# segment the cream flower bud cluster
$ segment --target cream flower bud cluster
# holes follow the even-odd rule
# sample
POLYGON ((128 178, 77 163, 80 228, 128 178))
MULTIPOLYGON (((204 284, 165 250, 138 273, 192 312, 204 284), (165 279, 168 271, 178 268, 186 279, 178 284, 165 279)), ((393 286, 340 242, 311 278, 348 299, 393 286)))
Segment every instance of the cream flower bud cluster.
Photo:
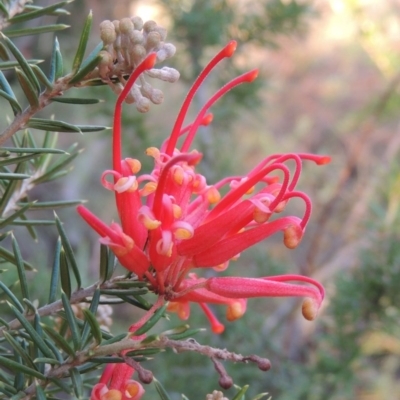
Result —
POLYGON ((229 400, 225 397, 224 397, 222 392, 214 390, 212 394, 207 394, 206 399, 207 400, 229 400))
MULTIPOLYGON (((112 317, 113 310, 111 306, 107 304, 100 304, 97 309, 96 315, 95 316, 102 330, 109 332, 113 322, 112 317)), ((76 316, 81 319, 84 319, 83 309, 88 309, 90 305, 89 303, 79 303, 71 306, 75 315, 76 316)), ((105 301, 107 298, 101 295, 100 300, 105 301)))
MULTIPOLYGON (((106 20, 100 23, 100 36, 105 48, 100 53, 102 58, 98 66, 98 73, 101 79, 109 85, 117 95, 121 92, 125 84, 125 79, 148 54, 155 52, 157 56, 157 63, 162 62, 175 54, 176 49, 173 44, 165 42, 167 30, 153 21, 144 22, 139 16, 112 21, 106 20)), ((134 103, 139 112, 148 112, 151 103, 156 104, 162 103, 164 96, 162 91, 153 87, 145 79, 144 75, 172 83, 179 79, 179 72, 173 68, 163 67, 159 69, 153 68, 142 74, 134 85, 126 100, 127 103, 134 103)))

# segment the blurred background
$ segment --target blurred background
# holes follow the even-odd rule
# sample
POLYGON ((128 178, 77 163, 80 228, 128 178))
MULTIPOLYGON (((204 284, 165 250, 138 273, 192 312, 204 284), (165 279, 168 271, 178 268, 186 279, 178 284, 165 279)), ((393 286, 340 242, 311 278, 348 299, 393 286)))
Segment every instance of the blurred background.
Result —
MULTIPOLYGON (((287 273, 302 273, 321 281, 327 289, 327 298, 317 320, 311 323, 303 320, 299 308, 301 301, 284 299, 251 300, 244 318, 226 326, 225 332, 219 336, 206 333, 196 336, 199 342, 246 354, 253 353, 271 359, 272 370, 264 374, 253 366, 225 365, 238 385, 250 384, 249 394, 269 392, 274 400, 400 400, 400 227, 399 223, 400 175, 399 151, 400 145, 400 9, 398 0, 189 0, 139 1, 77 0, 69 5, 73 18, 63 18, 72 28, 58 35, 63 55, 72 59, 85 18, 91 8, 94 14, 92 37, 93 48, 99 41, 99 22, 137 15, 145 20, 152 19, 169 30, 168 41, 177 45, 177 55, 167 63, 180 71, 182 79, 176 84, 154 83, 164 91, 165 101, 144 115, 138 114, 134 107, 124 106, 124 155, 139 158, 147 169, 152 165, 143 152, 149 145, 158 146, 169 133, 185 94, 202 67, 230 38, 239 42, 237 54, 217 67, 198 94, 190 116, 225 82, 248 69, 260 68, 260 76, 254 83, 236 88, 213 108, 214 123, 199 133, 195 147, 204 153, 202 171, 212 183, 226 175, 244 174, 266 155, 285 152, 309 152, 331 155, 331 164, 319 167, 307 163, 298 187, 313 199, 313 214, 302 244, 295 250, 287 250, 279 237, 266 241, 242 255, 238 261, 231 264, 229 273, 246 276, 263 276, 287 273)), ((102 188, 99 179, 103 170, 110 167, 111 132, 59 135, 65 146, 77 140, 85 151, 76 161, 74 171, 50 187, 39 186, 36 197, 48 200, 86 198, 90 209, 109 223, 116 215, 113 195, 102 188)), ((208 359, 195 354, 171 354, 167 352, 146 365, 177 400, 182 392, 191 399, 199 399, 218 387, 218 377, 208 359)), ((82 89, 70 95, 105 99, 99 105, 80 107, 53 104, 44 111, 63 120, 82 124, 111 125, 115 96, 108 87, 82 89)), ((87 283, 96 279, 98 266, 98 239, 75 214, 72 208, 60 213, 82 266, 87 269, 87 283)), ((44 266, 38 274, 45 279, 56 237, 56 228, 43 230, 39 244, 49 250, 37 252, 37 244, 28 238, 24 250, 44 266)), ((24 39, 25 56, 49 60, 53 37, 49 34, 24 39)), ((125 306, 114 308, 114 332, 123 329, 137 317, 136 310, 125 306)), ((203 314, 193 307, 190 323, 193 327, 208 326, 203 314)), ((302 214, 302 204, 292 203, 289 212, 302 214)), ((172 315, 173 322, 165 323, 165 327, 178 325, 178 320, 172 315)), ((36 284, 40 298, 40 279, 33 279, 36 284)), ((223 309, 215 310, 224 321, 223 309)), ((52 2, 36 1, 42 5, 52 2)))

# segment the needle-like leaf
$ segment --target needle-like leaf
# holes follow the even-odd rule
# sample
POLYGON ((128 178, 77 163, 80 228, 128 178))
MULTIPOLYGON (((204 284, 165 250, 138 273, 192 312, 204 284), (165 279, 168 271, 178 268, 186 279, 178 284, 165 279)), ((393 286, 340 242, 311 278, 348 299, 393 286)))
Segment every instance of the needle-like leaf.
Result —
MULTIPOLYGON (((73 348, 70 345, 65 338, 52 328, 46 325, 41 324, 43 325, 42 326, 47 335, 51 338, 58 347, 58 348, 63 350, 64 352, 70 356, 74 357, 75 356, 75 352, 73 348)), ((57 358, 59 360, 58 361, 62 362, 63 360, 60 354, 61 359, 57 358)))
POLYGON ((69 25, 61 24, 51 24, 53 25, 48 25, 28 28, 18 29, 13 29, 5 31, 5 33, 9 37, 15 37, 28 36, 45 33, 58 31, 66 29, 70 27, 69 25))
POLYGON ((83 393, 83 385, 82 378, 79 372, 76 368, 72 368, 68 371, 70 372, 71 380, 74 392, 75 395, 77 399, 82 399, 83 393))
POLYGON ((0 173, 0 179, 9 180, 21 180, 25 179, 30 178, 30 176, 26 174, 12 173, 0 173))
POLYGON ((22 109, 18 102, 15 98, 4 91, 2 90, 0 90, 0 96, 7 100, 10 104, 15 114, 22 112, 22 109))
POLYGON ((9 299, 14 306, 22 313, 24 312, 24 308, 20 301, 18 299, 10 289, 10 288, 5 285, 1 280, 0 283, 0 288, 9 299))
POLYGON ((249 385, 244 385, 234 397, 232 400, 244 400, 244 396, 247 391, 249 387, 249 385))
MULTIPOLYGON (((0 229, 14 222, 14 221, 17 217, 21 215, 27 210, 28 210, 31 204, 32 203, 28 203, 26 204, 18 210, 5 219, 1 220, 0 223, 0 229)), ((19 260, 15 259, 17 263, 17 268, 18 266, 18 261, 19 260)), ((23 297, 27 297, 28 299, 28 295, 23 297)))
POLYGON ((48 90, 52 90, 53 86, 53 85, 42 70, 39 66, 35 65, 31 65, 32 69, 36 76, 39 80, 48 90))
POLYGON ((61 247, 60 256, 60 271, 61 285, 63 292, 68 296, 66 297, 70 298, 72 292, 71 283, 70 273, 67 260, 64 249, 62 248, 61 247))
POLYGON ((4 331, 3 334, 6 340, 14 350, 15 351, 19 354, 25 363, 27 365, 31 368, 36 369, 36 367, 29 355, 26 351, 16 339, 11 335, 8 332, 4 331))
POLYGON ((27 78, 34 88, 37 94, 40 92, 40 86, 38 81, 29 64, 25 58, 19 50, 10 39, 0 32, 0 37, 4 40, 6 45, 18 62, 21 68, 25 74, 27 78))
POLYGON ((55 37, 53 46, 53 50, 50 65, 50 70, 49 79, 51 82, 55 82, 58 79, 63 75, 63 62, 62 55, 60 49, 59 43, 57 37, 55 37))
MULTIPOLYGON (((15 265, 16 265, 16 262, 14 254, 7 250, 1 247, 0 248, 0 257, 5 260, 15 265)), ((32 271, 36 271, 34 267, 29 263, 25 261, 24 262, 24 268, 27 270, 32 271)))
POLYGON ((45 343, 43 339, 36 331, 30 323, 21 312, 17 309, 11 304, 9 304, 9 306, 12 310, 18 320, 25 329, 30 338, 39 348, 46 357, 52 358, 53 354, 46 344, 45 343))
POLYGON ((62 245, 69 263, 69 264, 72 268, 77 284, 77 288, 80 289, 81 287, 81 279, 79 270, 72 247, 69 241, 66 233, 62 225, 62 223, 56 214, 55 215, 55 220, 58 232, 60 236, 62 245))
MULTIPOLYGON (((50 6, 46 7, 42 7, 36 8, 36 7, 31 11, 19 14, 15 16, 8 20, 9 23, 17 23, 34 19, 44 15, 53 15, 52 13, 58 9, 71 2, 72 1, 61 1, 63 2, 56 3, 50 6)), ((27 9, 28 7, 24 8, 27 9)))
POLYGON ((71 332, 72 340, 74 347, 75 351, 79 350, 81 346, 81 339, 80 341, 81 333, 78 327, 75 316, 68 298, 65 293, 61 293, 61 297, 64 308, 65 314, 68 324, 68 326, 71 332))
POLYGON ((160 382, 155 378, 153 378, 153 382, 160 398, 162 400, 171 400, 167 392, 160 382))
POLYGON ((57 102, 61 103, 74 105, 91 104, 96 104, 100 102, 101 101, 100 99, 82 98, 75 98, 59 97, 55 97, 51 99, 53 102, 57 102))
POLYGON ((92 334, 100 345, 102 339, 100 327, 99 327, 96 319, 96 324, 91 319, 92 315, 95 320, 95 316, 98 308, 100 297, 100 289, 96 289, 93 295, 89 309, 91 315, 85 316, 85 322, 82 329, 82 342, 83 346, 85 346, 90 333, 94 333, 92 334), (96 332, 91 332, 91 328, 93 324, 98 327, 94 326, 96 332), (99 334, 101 336, 95 336, 99 334))
POLYGON ((60 258, 61 244, 61 240, 62 239, 58 238, 54 254, 54 258, 50 282, 50 287, 48 303, 50 304, 57 300, 57 291, 59 283, 60 269, 60 258))
POLYGON ((22 110, 10 85, 4 75, 0 70, 0 86, 3 90, 9 97, 8 101, 9 101, 14 113, 15 114, 19 113, 22 110))
POLYGON ((97 66, 101 59, 100 52, 103 48, 103 44, 101 41, 96 47, 82 63, 81 66, 80 70, 75 74, 69 82, 71 84, 73 84, 79 82, 90 72, 97 66))
POLYGON ((23 298, 28 299, 30 299, 28 286, 25 272, 25 268, 24 268, 22 256, 20 251, 19 246, 13 234, 11 234, 12 242, 12 246, 17 268, 20 284, 21 291, 23 298))
POLYGON ((65 132, 81 132, 81 130, 76 126, 63 121, 55 120, 51 120, 39 118, 32 118, 28 121, 27 125, 31 128, 48 131, 65 132))
POLYGON ((86 19, 83 30, 82 31, 78 48, 75 55, 72 67, 72 73, 74 73, 79 70, 80 67, 85 53, 91 29, 92 23, 93 18, 92 11, 90 11, 89 14, 86 19))
POLYGON ((140 328, 134 332, 135 336, 138 336, 143 334, 147 332, 159 321, 162 316, 164 316, 166 310, 169 303, 168 302, 163 305, 163 306, 156 310, 156 311, 150 319, 140 328))
POLYGON ((38 91, 27 77, 22 70, 21 70, 17 68, 15 69, 17 77, 17 78, 22 89, 31 106, 31 107, 36 108, 39 106, 39 102, 38 91))

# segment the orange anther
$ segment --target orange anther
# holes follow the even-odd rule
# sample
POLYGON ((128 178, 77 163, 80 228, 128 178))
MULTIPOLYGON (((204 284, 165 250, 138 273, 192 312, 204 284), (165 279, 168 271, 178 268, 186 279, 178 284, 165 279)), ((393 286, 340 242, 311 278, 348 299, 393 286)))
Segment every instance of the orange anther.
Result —
POLYGON ((206 196, 206 197, 210 204, 214 204, 218 202, 221 198, 221 196, 218 190, 213 186, 211 186, 208 190, 206 196))
POLYGON ((314 300, 310 298, 306 298, 303 302, 302 307, 302 313, 305 319, 311 321, 315 319, 317 315, 318 310, 318 306, 314 300))
POLYGON ((130 158, 126 158, 125 161, 129 166, 131 170, 132 174, 135 174, 139 172, 141 168, 141 164, 139 160, 130 158))

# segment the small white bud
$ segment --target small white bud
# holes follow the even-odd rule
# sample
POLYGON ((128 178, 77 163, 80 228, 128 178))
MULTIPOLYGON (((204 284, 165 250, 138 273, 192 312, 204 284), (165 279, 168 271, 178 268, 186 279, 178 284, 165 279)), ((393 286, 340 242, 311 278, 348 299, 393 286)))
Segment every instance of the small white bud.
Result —
POLYGON ((119 83, 114 83, 110 81, 108 84, 116 95, 118 96, 122 91, 123 90, 123 86, 122 84, 118 82, 119 83))
POLYGON ((143 26, 143 31, 147 33, 151 32, 152 31, 157 27, 157 23, 155 21, 151 20, 147 21, 146 21, 143 26))
POLYGON ((134 62, 136 64, 140 63, 145 57, 147 53, 145 48, 141 45, 137 44, 138 45, 134 45, 132 49, 130 51, 130 56, 131 58, 134 62))
POLYGON ((176 48, 173 44, 169 43, 165 43, 161 48, 161 49, 157 51, 157 60, 158 62, 162 62, 167 59, 171 58, 175 53, 176 52, 176 48))
POLYGON ((167 35, 167 31, 164 27, 158 26, 154 29, 154 31, 159 33, 162 41, 164 41, 166 39, 167 35))
POLYGON ((140 101, 136 103, 136 107, 139 112, 144 113, 148 112, 150 108, 150 103, 149 99, 143 97, 139 100, 140 101))
POLYGON ((164 95, 162 91, 158 89, 154 88, 151 93, 150 98, 153 104, 160 104, 162 103, 164 99, 164 95))
POLYGON ((133 30, 130 34, 129 36, 130 40, 133 44, 143 44, 144 42, 144 38, 143 34, 139 31, 137 30, 133 30))
POLYGON ((119 27, 121 34, 124 34, 129 35, 132 30, 133 32, 134 27, 133 23, 130 18, 124 18, 120 20, 119 27))
POLYGON ((139 31, 143 29, 143 20, 139 16, 135 16, 131 18, 131 22, 132 21, 134 25, 134 29, 139 31))
POLYGON ((159 33, 154 31, 153 31, 149 33, 146 39, 146 43, 145 46, 147 51, 151 51, 150 50, 155 48, 159 45, 161 41, 161 37, 159 33))
POLYGON ((107 78, 108 73, 109 74, 113 67, 113 59, 112 55, 108 52, 104 50, 99 53, 101 57, 101 59, 98 65, 99 74, 103 79, 107 78))
POLYGON ((146 72, 147 75, 153 78, 159 79, 168 82, 173 83, 177 81, 179 79, 180 75, 179 71, 173 68, 168 67, 164 67, 160 69, 151 69, 147 71, 146 72))
POLYGON ((141 91, 142 95, 149 99, 150 99, 153 104, 160 104, 163 102, 164 98, 163 92, 161 90, 153 88, 149 83, 145 82, 144 82, 141 87, 141 91))
POLYGON ((116 33, 119 34, 120 32, 119 26, 120 22, 119 20, 113 20, 112 22, 115 28, 116 33))
POLYGON ((114 24, 110 21, 109 20, 105 20, 100 23, 100 37, 104 44, 107 45, 113 43, 116 39, 116 33, 114 24))

